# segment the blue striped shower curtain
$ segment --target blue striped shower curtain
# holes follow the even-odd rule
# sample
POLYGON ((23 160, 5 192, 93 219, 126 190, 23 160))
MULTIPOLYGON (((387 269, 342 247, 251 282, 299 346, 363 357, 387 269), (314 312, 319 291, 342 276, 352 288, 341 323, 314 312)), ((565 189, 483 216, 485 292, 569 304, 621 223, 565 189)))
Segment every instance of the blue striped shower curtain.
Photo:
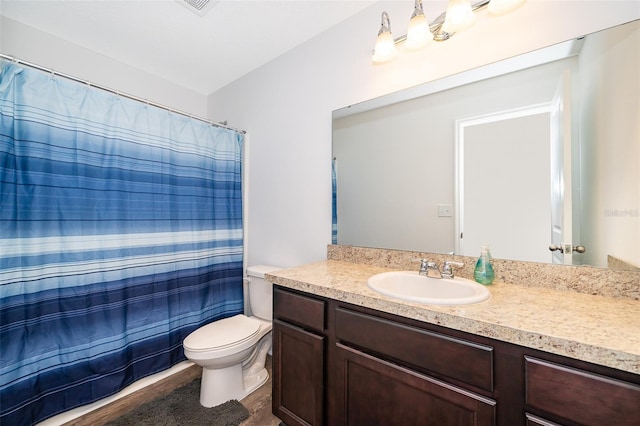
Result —
POLYGON ((185 359, 181 343, 188 333, 205 323, 242 312, 243 239, 241 174, 243 135, 35 69, 4 60, 0 66, 0 425, 30 425, 59 413, 115 393, 136 380, 165 369, 185 359))

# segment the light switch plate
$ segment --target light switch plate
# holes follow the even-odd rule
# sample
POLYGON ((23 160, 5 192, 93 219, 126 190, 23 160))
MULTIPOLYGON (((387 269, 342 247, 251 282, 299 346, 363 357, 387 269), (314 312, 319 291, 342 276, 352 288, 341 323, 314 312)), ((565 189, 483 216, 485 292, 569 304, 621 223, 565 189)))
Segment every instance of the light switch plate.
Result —
POLYGON ((453 210, 452 205, 443 204, 439 204, 438 207, 438 217, 452 217, 453 215, 453 210))

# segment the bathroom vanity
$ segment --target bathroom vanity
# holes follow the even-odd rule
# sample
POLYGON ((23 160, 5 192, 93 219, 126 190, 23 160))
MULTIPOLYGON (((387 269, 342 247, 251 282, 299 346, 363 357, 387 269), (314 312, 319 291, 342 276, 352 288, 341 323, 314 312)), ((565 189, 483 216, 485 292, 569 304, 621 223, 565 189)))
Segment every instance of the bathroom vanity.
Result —
POLYGON ((390 269, 380 266, 329 260, 323 262, 275 272, 266 276, 274 285, 273 362, 273 413, 289 425, 546 425, 637 425, 640 418, 640 305, 637 300, 584 294, 571 291, 512 285, 500 282, 491 287, 492 299, 478 304, 455 306, 422 305, 393 299, 376 293, 365 285, 368 277, 390 269))

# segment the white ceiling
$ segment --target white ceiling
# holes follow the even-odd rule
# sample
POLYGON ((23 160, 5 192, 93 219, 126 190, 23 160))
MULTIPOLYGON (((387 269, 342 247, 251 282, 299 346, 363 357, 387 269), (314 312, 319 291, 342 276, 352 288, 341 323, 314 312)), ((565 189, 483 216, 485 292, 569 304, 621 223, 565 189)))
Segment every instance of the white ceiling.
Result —
POLYGON ((209 94, 330 28, 375 2, 371 0, 221 0, 202 18, 174 0, 1 0, 0 13, 8 18, 35 28, 158 76, 204 95, 209 94))

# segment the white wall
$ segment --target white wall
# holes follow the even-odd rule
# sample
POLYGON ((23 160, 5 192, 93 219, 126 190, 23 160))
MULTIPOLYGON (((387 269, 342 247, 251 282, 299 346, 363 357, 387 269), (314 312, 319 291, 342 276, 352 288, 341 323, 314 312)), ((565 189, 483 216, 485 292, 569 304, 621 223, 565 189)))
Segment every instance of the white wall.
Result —
MULTIPOLYGON (((209 99, 209 118, 227 121, 249 132, 248 177, 249 202, 248 215, 248 262, 290 266, 324 259, 331 234, 331 200, 330 169, 331 147, 331 111, 352 104, 589 33, 638 18, 640 12, 637 1, 572 1, 530 0, 513 14, 494 18, 482 12, 475 27, 423 52, 402 56, 394 62, 380 66, 371 65, 371 53, 379 25, 381 12, 385 10, 390 13, 395 36, 401 35, 412 10, 412 2, 407 0, 379 3, 211 95, 209 99)), ((433 18, 445 9, 441 1, 436 11, 426 13, 433 18)), ((433 3, 425 2, 427 11, 433 10, 433 3)))
POLYGON ((200 117, 206 117, 207 97, 146 72, 51 35, 2 16, 0 16, 0 52, 22 60, 106 87, 200 117))

